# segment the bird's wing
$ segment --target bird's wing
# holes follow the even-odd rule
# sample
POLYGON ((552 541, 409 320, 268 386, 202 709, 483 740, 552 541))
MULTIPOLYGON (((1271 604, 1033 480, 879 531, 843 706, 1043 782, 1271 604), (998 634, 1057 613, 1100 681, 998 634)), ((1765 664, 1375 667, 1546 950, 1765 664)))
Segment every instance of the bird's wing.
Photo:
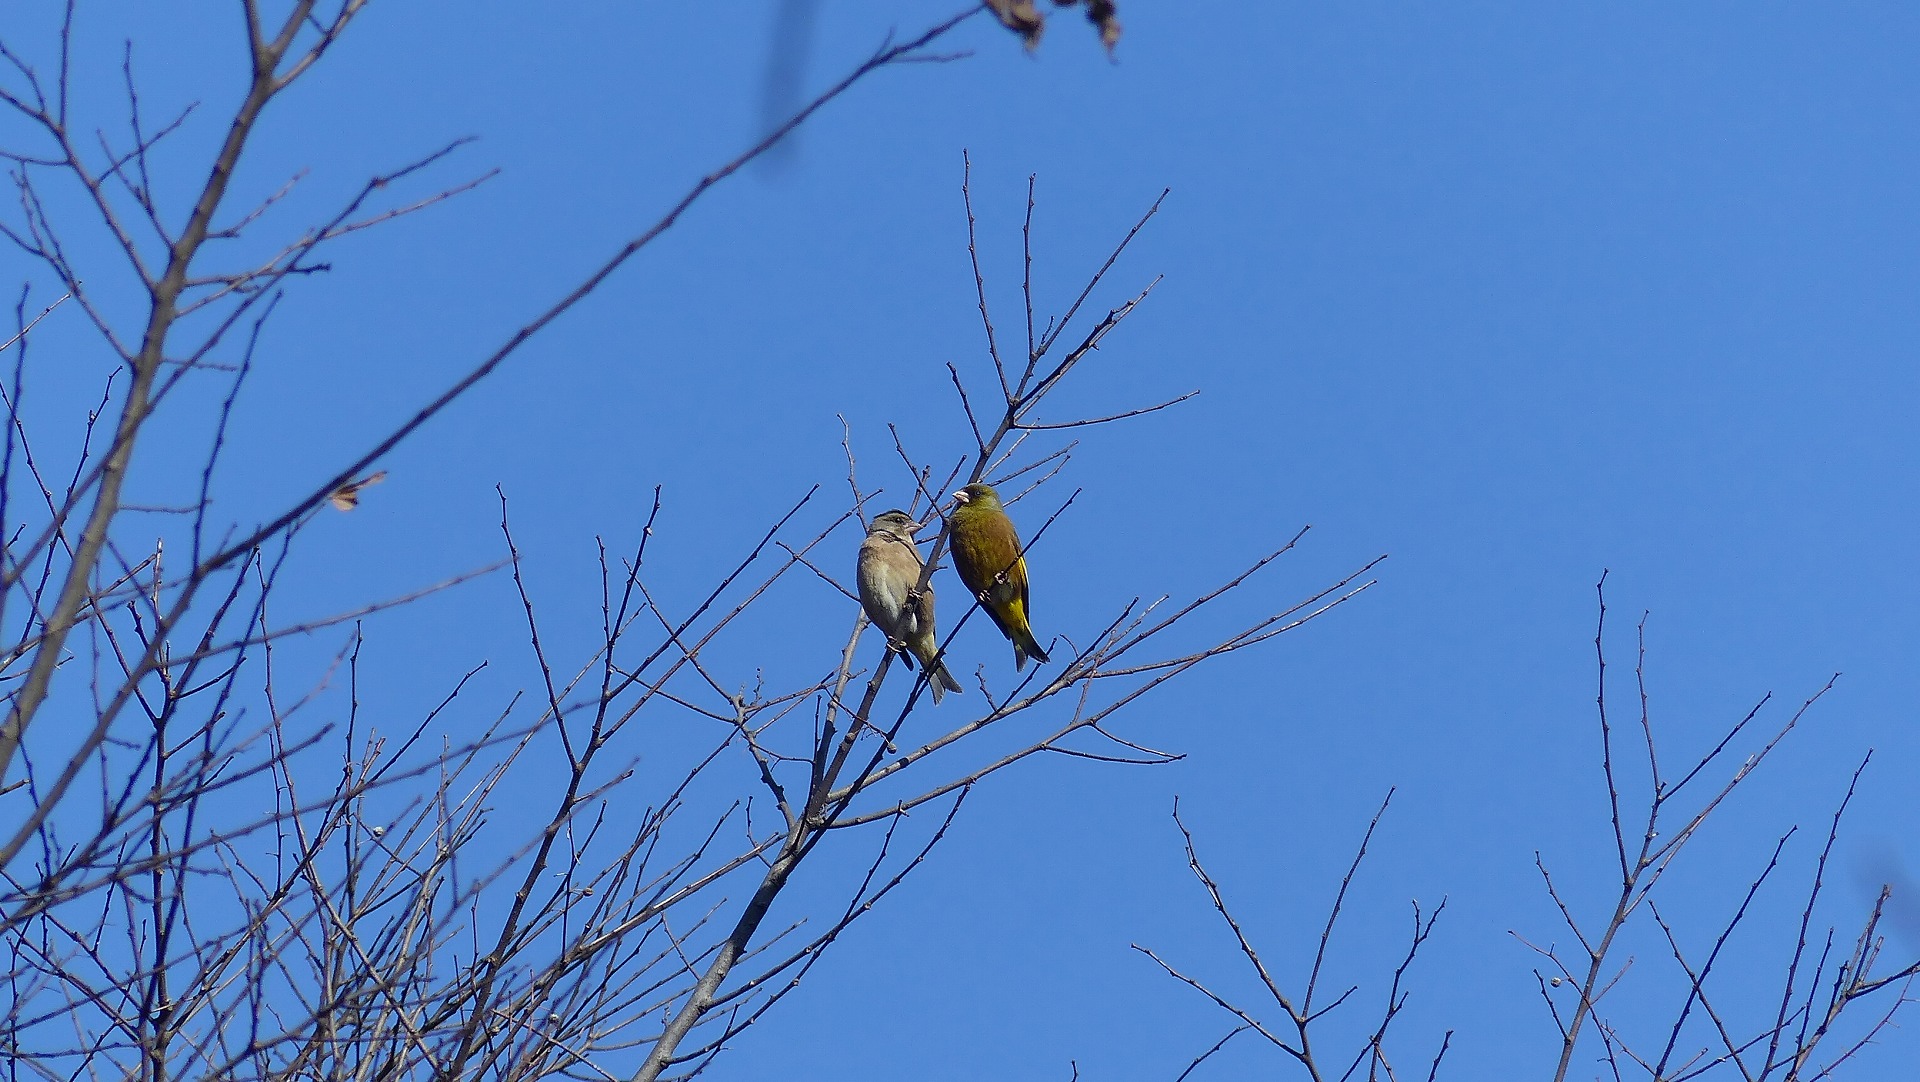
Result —
POLYGON ((916 631, 930 638, 935 634, 934 596, 930 586, 926 589, 921 591, 913 607, 913 617, 917 624, 916 631))
MULTIPOLYGON (((906 609, 908 596, 918 583, 923 567, 918 551, 912 544, 895 538, 883 545, 880 557, 886 566, 893 605, 899 609, 906 609)), ((930 589, 922 592, 918 609, 930 611, 932 602, 930 589)), ((904 614, 918 618, 919 611, 904 614)))
POLYGON ((1024 616, 1028 608, 1029 584, 1023 549, 1010 519, 1003 516, 1001 521, 1005 528, 1007 550, 1013 554, 1012 563, 1007 569, 1007 578, 1010 589, 1010 597, 1017 598, 1024 616))
POLYGON ((900 606, 900 592, 892 581, 898 576, 891 551, 893 546, 880 538, 870 537, 862 542, 858 564, 858 580, 863 603, 871 616, 890 634, 894 633, 891 625, 900 606))

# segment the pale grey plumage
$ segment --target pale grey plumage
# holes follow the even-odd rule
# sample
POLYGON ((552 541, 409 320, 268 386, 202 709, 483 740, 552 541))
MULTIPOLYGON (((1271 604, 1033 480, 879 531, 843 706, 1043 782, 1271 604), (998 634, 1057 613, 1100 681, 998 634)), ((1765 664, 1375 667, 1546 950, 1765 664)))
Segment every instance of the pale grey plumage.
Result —
POLYGON ((875 517, 859 550, 856 578, 860 600, 869 618, 886 636, 892 648, 906 647, 901 658, 911 669, 916 659, 929 670, 929 683, 936 706, 947 691, 959 692, 963 688, 942 663, 937 662, 933 591, 929 585, 909 600, 920 578, 923 564, 912 537, 922 526, 897 508, 875 517))

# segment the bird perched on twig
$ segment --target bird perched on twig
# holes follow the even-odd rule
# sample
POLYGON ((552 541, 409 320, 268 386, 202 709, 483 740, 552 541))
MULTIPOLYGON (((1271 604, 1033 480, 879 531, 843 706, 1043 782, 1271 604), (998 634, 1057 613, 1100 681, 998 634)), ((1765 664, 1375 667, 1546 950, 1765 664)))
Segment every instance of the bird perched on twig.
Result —
POLYGON ((976 595, 985 611, 1014 646, 1016 672, 1023 668, 1028 656, 1044 663, 1049 658, 1031 633, 1028 614, 1028 577, 1020 542, 995 490, 989 484, 972 483, 952 495, 958 504, 951 516, 951 544, 955 569, 965 586, 976 595))
POLYGON ((912 537, 923 525, 896 508, 875 516, 859 549, 856 577, 860 599, 866 614, 887 638, 889 647, 900 651, 904 662, 912 669, 916 657, 926 670, 935 705, 939 704, 946 691, 961 692, 962 686, 936 658, 934 596, 930 585, 915 592, 921 576, 922 560, 912 537))

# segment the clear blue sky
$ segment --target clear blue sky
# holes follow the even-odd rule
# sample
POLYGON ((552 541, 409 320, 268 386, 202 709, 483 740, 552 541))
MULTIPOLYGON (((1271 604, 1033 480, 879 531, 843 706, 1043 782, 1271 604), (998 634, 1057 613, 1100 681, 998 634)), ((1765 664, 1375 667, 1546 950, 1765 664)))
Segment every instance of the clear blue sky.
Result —
MULTIPOLYGON (((500 484, 558 653, 588 650, 599 625, 595 535, 626 547, 664 485, 654 565, 667 599, 686 603, 810 486, 844 503, 843 415, 868 484, 905 492, 885 425, 939 463, 968 450, 943 365, 988 380, 958 190, 967 149, 992 298, 1013 327, 1027 175, 1038 174, 1034 272, 1042 308, 1057 311, 1163 187, 1173 194, 1091 304, 1102 312, 1162 274, 1166 281, 1077 378, 1054 412, 1102 412, 1201 390, 1177 410, 1091 433, 1052 492, 1085 491, 1031 560, 1035 629, 1085 639, 1136 595, 1193 595, 1310 523, 1313 532, 1216 626, 1292 602, 1384 552, 1378 586, 1317 623, 1160 690, 1127 715, 1124 734, 1188 757, 1154 770, 1041 758, 991 779, 927 867, 851 932, 801 989, 715 1065, 712 1078, 1020 1078, 1169 1079, 1229 1028, 1225 1017, 1128 948, 1137 941, 1257 1005, 1255 989, 1189 873, 1169 813, 1174 797, 1253 936, 1296 987, 1352 846, 1388 787, 1399 789, 1334 946, 1334 984, 1362 982, 1355 1023, 1368 1023, 1405 936, 1407 899, 1449 903, 1398 1025, 1408 1069, 1453 1027, 1452 1078, 1542 1077, 1558 1044, 1515 932, 1567 944, 1532 864, 1537 850, 1597 918, 1610 882, 1593 697, 1594 582, 1607 569, 1620 673, 1644 609, 1654 719, 1675 762, 1696 753, 1770 691, 1777 721, 1839 671, 1840 683, 1681 862, 1672 912, 1704 948, 1782 832, 1798 823, 1792 865, 1735 960, 1761 986, 1781 968, 1814 846, 1854 764, 1875 750, 1828 886, 1847 943, 1876 875, 1916 860, 1915 402, 1920 400, 1920 13, 1900 5, 1155 5, 1134 0, 1115 64, 1069 12, 1033 56, 984 18, 958 32, 968 60, 882 72, 809 124, 787 154, 716 189, 672 232, 396 455, 358 513, 321 519, 306 535, 281 612, 290 620, 388 596, 497 559, 500 484)), ((425 191, 498 165, 502 175, 450 205, 335 247, 332 274, 297 284, 267 338, 269 360, 248 390, 226 510, 249 522, 328 474, 467 368, 757 134, 772 5, 376 5, 278 113, 241 179, 259 192, 310 169, 281 226, 292 230, 368 177, 460 136, 479 135, 425 191)), ((531 683, 517 601, 498 577, 371 622, 362 697, 404 724, 481 658, 496 701, 531 683)), ((852 604, 798 584, 777 601, 795 620, 737 648, 733 677, 810 675, 834 664, 852 604)), ((804 82, 822 87, 896 28, 917 31, 956 3, 821 3, 804 82)), ((227 99, 234 74, 181 62, 232 32, 217 20, 175 37, 124 12, 155 100, 227 99)), ((1617 997, 1625 1021, 1671 1013, 1671 960, 1648 938, 1617 997)), ((1920 1052, 1910 1024, 1842 1077, 1906 1079, 1920 1052)), ((1203 1077, 1285 1076, 1291 1065, 1244 1038, 1203 1077)), ((1005 667, 1006 645, 974 619, 951 648, 965 666, 1005 667)), ((1920 899, 1907 898, 1888 957, 1920 953, 1920 899)), ((188 483, 148 462, 151 502, 180 502, 188 483)), ((856 536, 829 542, 828 568, 850 574, 856 536)), ((800 893, 828 906, 830 870, 810 868, 800 893)))

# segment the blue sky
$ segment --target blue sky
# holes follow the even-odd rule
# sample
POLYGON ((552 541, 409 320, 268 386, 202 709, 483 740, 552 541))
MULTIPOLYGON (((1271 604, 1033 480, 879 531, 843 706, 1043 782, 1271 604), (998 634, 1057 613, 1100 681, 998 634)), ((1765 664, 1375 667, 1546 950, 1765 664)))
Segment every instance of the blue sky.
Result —
MULTIPOLYGON (((1840 671, 1841 681, 1683 857, 1670 904, 1705 948, 1783 832, 1798 824, 1789 879, 1760 907, 1738 963, 1758 986, 1779 972, 1815 846, 1855 764, 1874 749, 1828 885, 1846 940, 1880 869, 1913 867, 1917 622, 1912 488, 1920 284, 1919 14, 1897 5, 1156 5, 1134 2, 1113 64, 1070 12, 1032 56, 984 18, 955 34, 968 59, 882 72, 809 123, 787 153, 716 188, 671 232, 389 460, 390 478, 351 516, 326 516, 305 534, 282 610, 291 619, 387 597, 497 559, 500 485, 557 650, 588 650, 599 625, 594 537, 627 547, 663 485, 655 553, 663 597, 685 605, 812 485, 819 527, 845 505, 844 417, 865 483, 906 492, 885 426, 899 424, 923 459, 949 463, 969 448, 944 365, 990 381, 966 251, 960 156, 969 152, 984 266, 1002 330, 1015 327, 1026 178, 1036 174, 1035 282, 1042 311, 1058 311, 1163 188, 1172 194, 1088 306, 1102 312, 1165 275, 1050 411, 1061 418, 1202 392, 1178 409, 1091 432, 1044 502, 1083 492, 1030 561, 1040 635, 1093 633, 1133 597, 1204 591, 1309 523, 1314 529, 1212 628, 1289 604, 1383 553, 1378 585, 1320 621, 1160 689, 1127 715, 1126 735, 1188 756, 1152 770, 1041 758, 984 783, 941 851, 713 1069, 712 1077, 1069 1078, 1168 1080, 1228 1029, 1227 1019, 1128 947, 1137 942, 1255 1002, 1254 987, 1190 875, 1169 813, 1174 799, 1251 933, 1296 987, 1351 849, 1387 789, 1397 790, 1333 947, 1337 983, 1359 982, 1363 1026, 1403 945, 1408 898, 1449 906, 1412 976, 1400 1055, 1421 1063, 1449 1027, 1453 1078, 1542 1077, 1558 1046, 1515 932, 1566 944, 1532 863, 1537 851, 1597 917, 1611 881, 1594 700, 1595 581, 1607 570, 1615 674, 1631 670, 1633 624, 1646 609, 1651 711, 1673 762, 1694 756, 1770 691, 1776 723, 1840 671)), ((239 178, 254 193, 310 171, 274 226, 294 231, 366 179, 464 135, 480 138, 412 190, 421 195, 497 166, 501 175, 450 204, 335 246, 331 274, 296 283, 265 340, 270 357, 245 393, 225 511, 250 522, 327 476, 537 313, 757 133, 773 8, 723 15, 707 5, 419 5, 374 7, 272 119, 239 178)), ((482 658, 496 699, 530 685, 517 599, 499 576, 370 622, 362 698, 409 719, 482 658)), ((730 655, 737 678, 810 674, 835 659, 853 608, 818 588, 795 587, 730 655)), ((134 33, 154 104, 231 94, 234 73, 181 59, 226 43, 221 22, 180 29, 132 5, 93 16, 98 41, 134 33)), ((949 15, 946 4, 821 4, 803 80, 822 87, 881 41, 949 15)), ((1671 960, 1648 938, 1616 1000, 1627 1024, 1672 1013, 1671 960)), ((1846 1078, 1894 1079, 1920 1054, 1909 1027, 1865 1054, 1846 1078)), ((966 667, 1004 668, 1006 646, 976 618, 949 648, 966 667)), ((137 476, 151 502, 177 501, 191 480, 157 457, 137 476)), ((1211 1078, 1290 1066, 1242 1037, 1211 1078)), ((797 886, 821 901, 856 844, 797 886)), ((1920 954, 1920 916, 1893 931, 1888 957, 1920 954)), ((851 574, 855 534, 829 541, 827 568, 851 574)))

